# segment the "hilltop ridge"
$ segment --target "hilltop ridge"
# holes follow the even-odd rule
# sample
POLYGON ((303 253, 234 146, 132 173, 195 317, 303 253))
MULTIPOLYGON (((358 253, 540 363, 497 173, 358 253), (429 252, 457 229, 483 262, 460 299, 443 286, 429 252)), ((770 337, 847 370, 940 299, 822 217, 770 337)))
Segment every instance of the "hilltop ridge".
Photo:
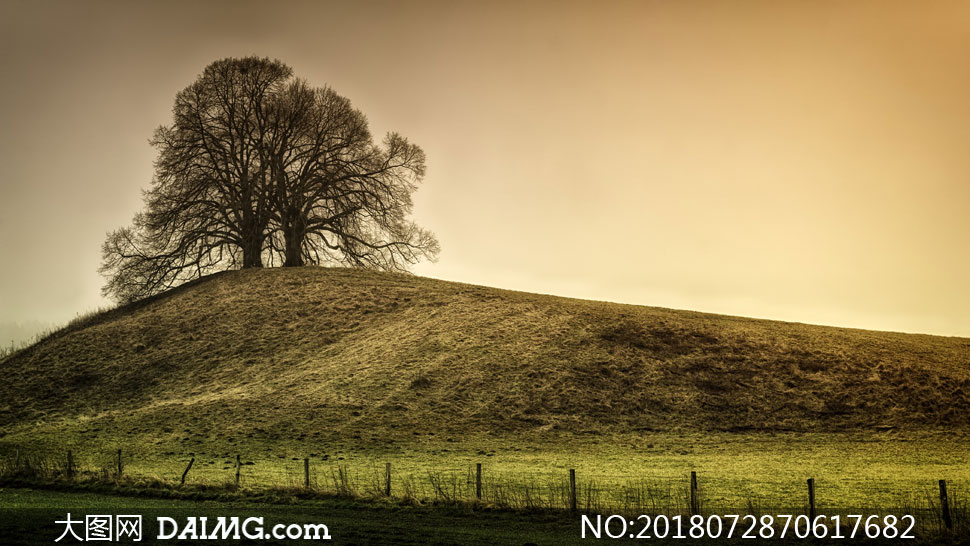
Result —
POLYGON ((55 432, 109 428, 121 422, 129 434, 157 436, 159 442, 179 441, 186 423, 196 434, 255 438, 307 434, 358 438, 362 442, 378 442, 417 431, 474 432, 495 435, 526 431, 579 434, 659 430, 825 431, 882 428, 970 428, 970 339, 835 328, 537 295, 399 274, 335 268, 306 268, 231 271, 208 277, 153 298, 87 318, 1 361, 0 430, 11 441, 40 429, 55 432))

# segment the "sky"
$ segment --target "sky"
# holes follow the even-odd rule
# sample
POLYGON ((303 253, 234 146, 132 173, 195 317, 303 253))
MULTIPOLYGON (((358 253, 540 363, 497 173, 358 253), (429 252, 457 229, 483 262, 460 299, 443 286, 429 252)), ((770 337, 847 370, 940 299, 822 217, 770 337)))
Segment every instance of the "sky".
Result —
POLYGON ((532 292, 838 326, 970 337, 970 4, 965 2, 717 1, 169 2, 0 0, 0 334, 38 324, 54 325, 111 303, 100 296, 100 247, 108 231, 128 225, 152 179, 155 152, 147 142, 156 126, 170 123, 174 97, 216 59, 252 55, 278 58, 314 86, 330 85, 367 115, 375 135, 397 130, 426 150, 428 173, 415 197, 414 220, 437 234, 443 248, 438 262, 415 266, 418 275, 532 292))

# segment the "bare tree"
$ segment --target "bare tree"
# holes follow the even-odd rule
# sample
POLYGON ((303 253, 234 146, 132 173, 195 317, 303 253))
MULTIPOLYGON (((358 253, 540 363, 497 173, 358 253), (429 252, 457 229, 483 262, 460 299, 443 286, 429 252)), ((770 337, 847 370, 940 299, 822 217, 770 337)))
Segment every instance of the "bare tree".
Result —
POLYGON ((133 301, 222 269, 261 267, 267 262, 294 266, 306 264, 339 264, 401 270, 423 258, 435 259, 439 247, 433 235, 410 222, 411 196, 424 173, 424 152, 395 133, 387 136, 381 146, 373 142, 364 116, 330 88, 311 88, 305 81, 294 79, 290 68, 278 61, 251 57, 216 61, 207 67, 199 79, 176 96, 172 125, 160 127, 151 142, 159 150, 152 187, 145 193, 145 210, 134 217, 133 226, 110 233, 103 247, 102 273, 108 278, 104 293, 121 301, 133 301))
POLYGON ((273 113, 272 133, 281 135, 273 140, 284 144, 275 150, 270 168, 275 185, 274 219, 279 229, 276 247, 283 254, 285 266, 332 263, 400 270, 424 257, 433 258, 439 250, 434 236, 408 220, 412 207, 411 195, 425 173, 425 156, 422 150, 397 134, 388 134, 381 146, 374 143, 364 115, 330 88, 312 89, 299 80, 289 87, 273 113))

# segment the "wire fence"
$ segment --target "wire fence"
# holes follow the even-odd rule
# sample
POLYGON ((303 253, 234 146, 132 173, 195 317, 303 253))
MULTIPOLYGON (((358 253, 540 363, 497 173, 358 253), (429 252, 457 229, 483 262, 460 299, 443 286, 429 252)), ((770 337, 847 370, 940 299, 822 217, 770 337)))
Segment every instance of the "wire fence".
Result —
POLYGON ((447 466, 417 464, 401 458, 388 462, 356 463, 312 457, 283 457, 250 459, 240 455, 181 457, 116 451, 111 453, 63 451, 38 453, 17 449, 0 455, 0 479, 28 478, 70 481, 101 481, 138 486, 141 482, 178 489, 219 488, 243 492, 282 491, 309 496, 337 496, 353 498, 389 498, 411 504, 452 504, 477 503, 495 508, 517 510, 569 510, 592 514, 658 515, 729 514, 762 516, 775 514, 840 516, 861 515, 897 516, 913 515, 917 531, 923 535, 946 534, 970 535, 970 480, 940 478, 939 482, 887 481, 849 473, 839 477, 816 476, 804 481, 659 471, 651 468, 633 473, 596 473, 564 468, 537 468, 527 471, 502 469, 500 464, 461 461, 447 466))

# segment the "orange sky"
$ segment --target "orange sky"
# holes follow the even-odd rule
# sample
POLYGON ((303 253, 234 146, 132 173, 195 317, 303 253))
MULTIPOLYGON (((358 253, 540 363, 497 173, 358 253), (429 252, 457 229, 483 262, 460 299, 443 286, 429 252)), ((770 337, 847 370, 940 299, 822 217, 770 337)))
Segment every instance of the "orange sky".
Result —
POLYGON ((538 292, 778 319, 878 329, 970 336, 970 252, 970 4, 963 2, 435 2, 242 2, 0 2, 0 257, 0 323, 21 320, 62 321, 100 305, 99 248, 106 232, 128 223, 151 179, 154 153, 146 142, 155 126, 169 122, 173 96, 215 58, 254 54, 279 58, 314 85, 330 84, 369 116, 374 132, 400 131, 428 153, 428 175, 416 198, 415 219, 438 234, 443 250, 440 261, 415 268, 420 275, 538 292))

